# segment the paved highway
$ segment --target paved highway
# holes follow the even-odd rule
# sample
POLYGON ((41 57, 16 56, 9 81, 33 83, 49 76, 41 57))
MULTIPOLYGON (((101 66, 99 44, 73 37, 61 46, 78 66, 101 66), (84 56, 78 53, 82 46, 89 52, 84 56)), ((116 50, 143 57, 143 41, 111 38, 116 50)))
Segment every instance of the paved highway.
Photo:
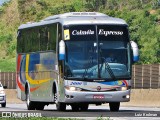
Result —
POLYGON ((53 105, 45 106, 44 110, 43 111, 31 110, 33 111, 28 111, 26 107, 26 104, 7 104, 6 108, 4 108, 0 107, 0 113, 8 112, 12 114, 12 117, 16 117, 16 114, 20 113, 19 115, 23 117, 24 115, 28 114, 40 116, 57 117, 69 117, 91 119, 95 119, 99 117, 107 118, 110 117, 110 119, 115 120, 127 120, 138 119, 147 120, 153 119, 157 120, 160 119, 160 108, 152 107, 121 107, 119 112, 110 112, 109 109, 108 105, 97 106, 91 105, 89 106, 89 110, 84 112, 85 111, 74 112, 72 111, 70 106, 67 106, 67 111, 63 112, 56 111, 56 109, 55 105, 53 105))

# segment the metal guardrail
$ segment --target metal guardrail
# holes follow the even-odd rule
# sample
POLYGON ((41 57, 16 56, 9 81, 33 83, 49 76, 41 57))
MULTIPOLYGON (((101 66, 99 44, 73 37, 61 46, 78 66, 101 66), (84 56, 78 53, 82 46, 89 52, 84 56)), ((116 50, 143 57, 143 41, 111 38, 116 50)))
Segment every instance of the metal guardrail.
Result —
POLYGON ((7 89, 16 89, 16 72, 0 72, 0 82, 1 82, 3 86, 7 86, 7 89))
MULTIPOLYGON (((132 68, 133 68, 132 71, 132 88, 135 89, 156 89, 160 88, 160 64, 153 64, 149 65, 133 65, 132 68)), ((0 80, 3 85, 7 86, 8 89, 16 89, 16 73, 14 72, 0 72, 0 80)))
POLYGON ((160 64, 154 64, 150 65, 135 65, 133 66, 132 77, 132 88, 140 88, 147 89, 151 88, 152 89, 156 89, 160 88, 160 64))

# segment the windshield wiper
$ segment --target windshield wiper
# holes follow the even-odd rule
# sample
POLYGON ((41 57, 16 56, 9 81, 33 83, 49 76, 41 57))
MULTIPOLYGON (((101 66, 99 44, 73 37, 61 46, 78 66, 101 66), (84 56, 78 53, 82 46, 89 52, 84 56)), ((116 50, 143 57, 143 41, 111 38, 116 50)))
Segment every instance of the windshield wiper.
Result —
MULTIPOLYGON (((104 60, 105 66, 105 72, 107 68, 107 70, 112 79, 115 80, 116 78, 109 64, 104 57, 100 57, 104 60)), ((103 66, 103 62, 102 61, 102 65, 101 68, 103 66)))
POLYGON ((86 79, 85 77, 87 74, 89 68, 93 63, 92 59, 93 59, 91 55, 88 60, 88 65, 85 69, 84 73, 83 74, 83 78, 82 76, 83 80, 86 79))

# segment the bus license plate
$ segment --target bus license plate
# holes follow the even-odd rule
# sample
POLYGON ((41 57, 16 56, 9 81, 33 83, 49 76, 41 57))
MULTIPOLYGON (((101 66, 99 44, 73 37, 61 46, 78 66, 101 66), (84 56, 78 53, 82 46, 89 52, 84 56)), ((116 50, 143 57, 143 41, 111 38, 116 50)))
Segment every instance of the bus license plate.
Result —
POLYGON ((104 95, 93 95, 93 99, 104 99, 105 98, 104 95))

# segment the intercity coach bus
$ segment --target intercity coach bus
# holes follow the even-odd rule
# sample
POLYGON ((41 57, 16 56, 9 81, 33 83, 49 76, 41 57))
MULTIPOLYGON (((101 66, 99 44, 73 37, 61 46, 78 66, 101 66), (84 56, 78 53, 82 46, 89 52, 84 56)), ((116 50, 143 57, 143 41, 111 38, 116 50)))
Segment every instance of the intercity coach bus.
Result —
POLYGON ((130 100, 132 64, 139 59, 137 43, 129 40, 128 24, 123 20, 118 18, 114 18, 98 12, 72 12, 51 16, 38 22, 32 22, 19 26, 17 34, 17 65, 16 70, 17 94, 18 98, 26 102, 28 110, 43 110, 45 105, 56 104, 57 110, 61 111, 65 111, 67 105, 70 105, 73 111, 84 110, 88 110, 89 104, 102 105, 100 104, 109 103, 110 111, 118 111, 120 106, 120 102, 127 102, 130 100))

